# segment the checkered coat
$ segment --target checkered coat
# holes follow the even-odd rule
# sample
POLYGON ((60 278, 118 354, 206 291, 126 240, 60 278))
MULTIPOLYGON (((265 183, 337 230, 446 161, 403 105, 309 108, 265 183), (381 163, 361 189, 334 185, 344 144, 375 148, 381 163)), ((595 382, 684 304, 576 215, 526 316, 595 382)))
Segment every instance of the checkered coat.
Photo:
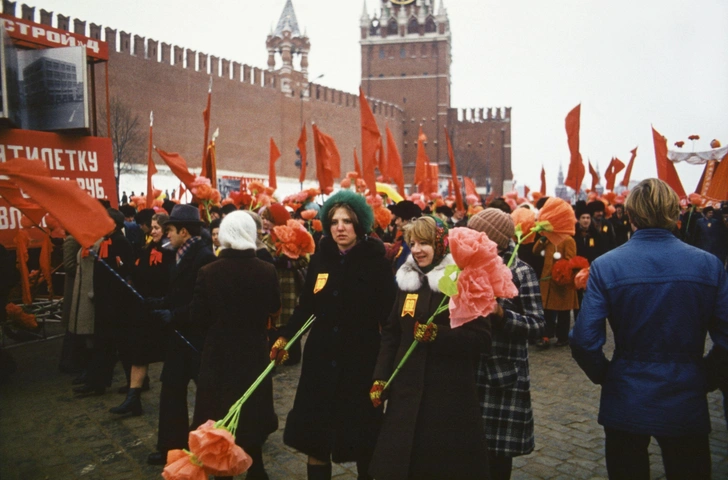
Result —
POLYGON ((276 268, 280 287, 281 299, 281 313, 276 317, 275 328, 277 329, 287 325, 288 321, 292 315, 298 303, 299 298, 303 289, 309 260, 308 256, 301 257, 295 260, 290 259, 284 255, 279 255, 276 251, 276 247, 270 235, 263 237, 263 242, 273 258, 273 262, 276 268))
MULTIPOLYGON (((494 319, 491 353, 481 355, 477 372, 477 384, 480 404, 490 451, 502 456, 514 457, 531 453, 534 449, 534 425, 530 394, 530 378, 528 358, 528 340, 541 338, 544 328, 544 318, 538 279, 534 271, 528 264, 516 258, 511 268, 514 283, 520 295, 512 299, 500 299, 499 302, 505 313, 502 323, 494 319)), ((504 261, 508 261, 515 246, 512 241, 508 248, 502 255, 504 261)))

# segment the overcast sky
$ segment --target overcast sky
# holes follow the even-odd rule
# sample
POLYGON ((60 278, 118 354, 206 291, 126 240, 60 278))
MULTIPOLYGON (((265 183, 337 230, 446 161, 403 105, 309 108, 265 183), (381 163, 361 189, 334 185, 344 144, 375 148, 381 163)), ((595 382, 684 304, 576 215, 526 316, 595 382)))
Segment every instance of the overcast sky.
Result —
MULTIPOLYGON (((568 168, 568 150, 563 121, 568 111, 581 102, 581 154, 604 172, 612 155, 628 162, 631 148, 639 147, 632 179, 656 176, 650 125, 667 137, 671 149, 674 141, 686 140, 685 149, 707 150, 713 137, 728 144, 728 0, 521 0, 445 0, 452 34, 452 107, 512 107, 512 167, 517 182, 538 190, 541 164, 546 166, 549 193, 553 191, 559 163, 568 168), (702 138, 692 146, 686 137, 696 133, 702 138)), ((267 67, 266 37, 280 16, 286 0, 127 0, 120 2, 89 0, 28 0, 39 15, 40 8, 262 68, 267 67)), ((353 93, 360 84, 359 24, 364 0, 292 0, 299 24, 310 38, 309 79, 324 73, 319 83, 353 93)), ((693 192, 703 168, 677 164, 686 192, 693 192)), ((382 0, 365 0, 369 15, 378 10, 382 0)))

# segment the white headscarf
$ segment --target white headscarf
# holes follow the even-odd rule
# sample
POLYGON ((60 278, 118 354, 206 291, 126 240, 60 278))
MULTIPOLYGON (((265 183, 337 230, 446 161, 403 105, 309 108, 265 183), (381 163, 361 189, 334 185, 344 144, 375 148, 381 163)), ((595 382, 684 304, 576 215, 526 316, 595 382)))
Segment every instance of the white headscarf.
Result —
POLYGON ((225 216, 221 223, 218 238, 222 248, 230 248, 236 250, 256 250, 256 245, 257 231, 255 223, 252 217, 243 211, 235 211, 225 216))

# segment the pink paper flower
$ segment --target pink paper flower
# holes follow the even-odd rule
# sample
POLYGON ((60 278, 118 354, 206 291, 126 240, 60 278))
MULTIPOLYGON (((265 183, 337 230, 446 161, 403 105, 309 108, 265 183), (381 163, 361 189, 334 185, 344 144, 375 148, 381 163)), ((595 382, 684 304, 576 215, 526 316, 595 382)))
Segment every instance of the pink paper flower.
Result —
POLYGON ((208 474, 219 476, 235 476, 248 470, 252 464, 252 459, 235 443, 235 439, 228 429, 216 428, 214 420, 209 420, 189 434, 189 440, 190 450, 203 465, 204 471, 208 474))
POLYGON ((455 328, 475 319, 481 316, 486 316, 493 312, 496 306, 496 298, 512 298, 518 295, 518 291, 512 281, 512 274, 510 270, 498 255, 497 245, 487 237, 485 233, 466 228, 455 228, 449 231, 450 248, 454 261, 462 271, 459 276, 457 282, 458 293, 451 297, 449 305, 451 327, 455 328))
POLYGON ((170 450, 167 455, 167 463, 163 471, 162 475, 165 480, 208 480, 208 475, 203 469, 198 460, 183 450, 175 449, 177 450, 170 450))

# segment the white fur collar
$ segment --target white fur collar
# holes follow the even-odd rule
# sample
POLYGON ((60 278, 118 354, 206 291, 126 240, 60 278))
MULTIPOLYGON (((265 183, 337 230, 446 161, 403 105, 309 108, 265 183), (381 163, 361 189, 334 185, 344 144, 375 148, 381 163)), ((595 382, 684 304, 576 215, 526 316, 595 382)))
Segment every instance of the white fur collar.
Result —
MULTIPOLYGON (((413 292, 419 290, 422 285, 422 277, 423 275, 411 254, 399 269, 396 274, 396 281, 400 290, 407 292, 413 292)), ((449 265, 455 264, 451 254, 447 254, 438 265, 425 275, 431 290, 435 292, 439 291, 438 285, 439 281, 444 275, 445 268, 449 265)))

